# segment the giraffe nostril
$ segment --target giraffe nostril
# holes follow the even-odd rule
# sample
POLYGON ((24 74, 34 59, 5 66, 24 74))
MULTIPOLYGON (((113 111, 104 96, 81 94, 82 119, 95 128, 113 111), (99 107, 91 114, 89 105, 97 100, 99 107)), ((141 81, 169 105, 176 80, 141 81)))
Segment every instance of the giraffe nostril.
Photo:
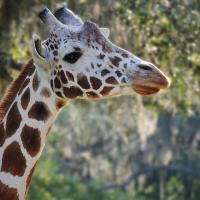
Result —
POLYGON ((152 71, 152 68, 148 65, 141 64, 137 66, 139 67, 139 68, 143 70, 150 71, 152 71))

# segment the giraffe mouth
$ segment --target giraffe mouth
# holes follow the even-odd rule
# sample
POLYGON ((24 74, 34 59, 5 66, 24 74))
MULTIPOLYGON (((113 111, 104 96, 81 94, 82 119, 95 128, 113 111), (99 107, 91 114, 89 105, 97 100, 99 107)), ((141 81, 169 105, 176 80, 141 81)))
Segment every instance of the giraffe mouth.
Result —
POLYGON ((165 74, 155 67, 154 68, 151 72, 145 73, 139 73, 135 74, 132 86, 133 90, 137 93, 144 96, 152 95, 157 93, 162 89, 166 89, 170 87, 171 82, 170 80, 165 74))
POLYGON ((152 95, 157 93, 161 90, 160 89, 148 86, 133 86, 133 90, 137 93, 144 96, 152 95))

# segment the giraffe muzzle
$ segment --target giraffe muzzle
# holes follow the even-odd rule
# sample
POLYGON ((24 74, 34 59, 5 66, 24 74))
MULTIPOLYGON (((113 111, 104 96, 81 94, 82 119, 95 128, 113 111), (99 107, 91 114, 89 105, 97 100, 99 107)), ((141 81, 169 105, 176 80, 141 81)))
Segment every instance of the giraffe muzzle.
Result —
POLYGON ((153 65, 140 65, 142 66, 138 66, 139 70, 135 71, 133 75, 133 82, 132 87, 133 85, 133 90, 137 93, 141 95, 150 95, 154 94, 158 92, 162 89, 166 89, 170 87, 171 82, 170 80, 163 72, 153 65))

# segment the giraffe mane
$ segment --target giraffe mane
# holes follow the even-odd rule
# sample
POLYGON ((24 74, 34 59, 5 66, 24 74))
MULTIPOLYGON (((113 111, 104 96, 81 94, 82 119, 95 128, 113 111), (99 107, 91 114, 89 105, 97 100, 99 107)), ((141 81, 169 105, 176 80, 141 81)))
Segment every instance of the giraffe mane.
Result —
POLYGON ((5 95, 3 97, 0 101, 0 122, 2 121, 10 106, 16 96, 17 92, 18 92, 27 76, 28 74, 29 76, 30 71, 32 71, 34 67, 32 58, 23 68, 22 70, 16 79, 13 80, 10 85, 6 91, 5 95))

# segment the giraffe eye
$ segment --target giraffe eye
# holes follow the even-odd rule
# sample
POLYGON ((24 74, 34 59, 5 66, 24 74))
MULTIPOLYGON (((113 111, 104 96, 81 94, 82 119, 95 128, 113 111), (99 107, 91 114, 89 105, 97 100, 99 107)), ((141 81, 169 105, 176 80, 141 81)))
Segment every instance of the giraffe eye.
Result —
POLYGON ((79 52, 74 51, 74 52, 67 54, 64 56, 63 60, 71 64, 73 64, 83 55, 81 54, 83 53, 79 52))

